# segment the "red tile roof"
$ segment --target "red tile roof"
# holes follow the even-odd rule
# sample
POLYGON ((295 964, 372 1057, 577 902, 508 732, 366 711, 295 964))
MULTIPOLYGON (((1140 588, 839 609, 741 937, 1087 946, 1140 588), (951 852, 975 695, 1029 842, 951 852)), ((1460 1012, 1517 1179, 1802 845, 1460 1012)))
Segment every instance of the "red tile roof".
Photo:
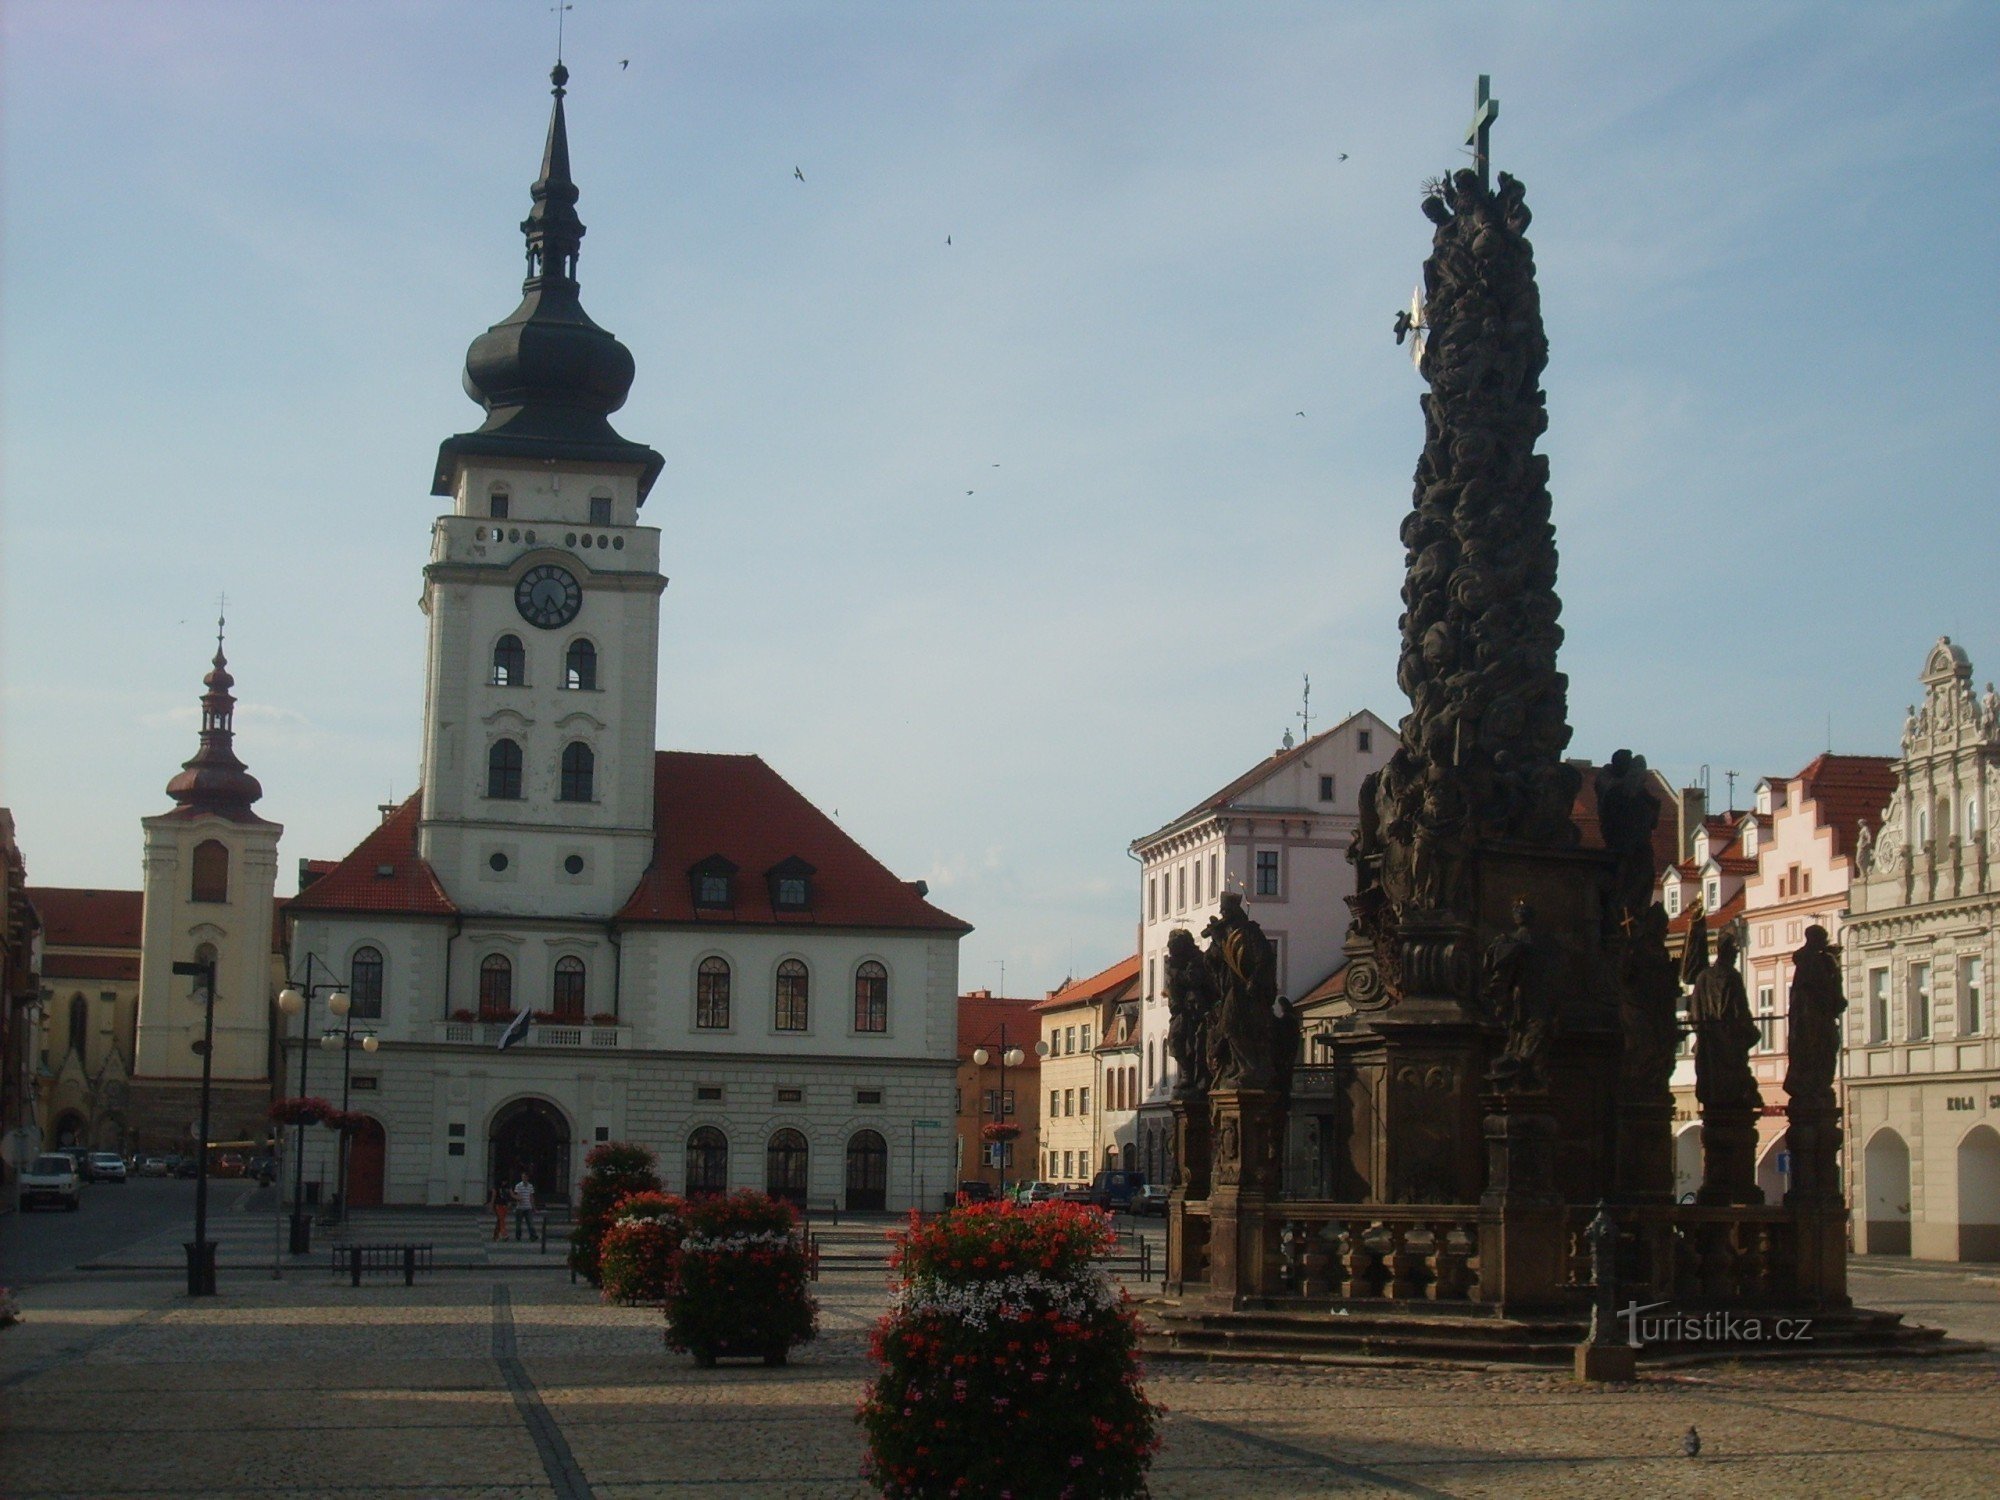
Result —
POLYGON ((1879 833, 1884 811, 1896 789, 1895 762, 1891 757, 1828 754, 1819 756, 1799 773, 1802 800, 1809 799, 1817 803, 1819 823, 1832 831, 1836 855, 1851 855, 1857 826, 1865 822, 1872 833, 1879 833))
POLYGON ((139 949, 142 942, 143 895, 141 891, 48 887, 29 887, 29 895, 42 919, 45 948, 99 947, 139 949))
POLYGON ((1033 1048, 1040 1035, 1034 1012, 1040 1002, 1027 998, 996 997, 986 990, 960 995, 957 1000, 958 1056, 964 1062, 979 1045, 997 1049, 1004 1023, 1008 1047, 1020 1047, 1025 1055, 1023 1067, 1038 1068, 1040 1060, 1033 1048))
MULTIPOLYGON (((1744 914, 1746 902, 1745 890, 1740 889, 1715 911, 1707 913, 1707 924, 1711 940, 1725 928, 1744 914)), ((1690 903, 1668 923, 1668 933, 1685 936, 1691 924, 1694 905, 1690 903)))
POLYGON ((655 758, 655 848, 653 862, 618 916, 624 922, 805 925, 970 932, 970 925, 929 903, 914 885, 895 876, 757 756, 658 751, 655 758), (689 869, 718 853, 737 866, 733 907, 725 911, 694 907, 689 869), (804 912, 779 911, 772 906, 766 871, 794 856, 813 866, 810 908, 804 912))
POLYGON ((350 853, 288 902, 287 914, 334 912, 428 915, 450 915, 457 910, 429 865, 418 855, 416 842, 421 792, 414 793, 374 829, 350 853))
POLYGON ((1137 983, 1140 967, 1140 956, 1135 954, 1083 979, 1070 981, 1042 1001, 1036 1002, 1035 1009, 1040 1010, 1060 1008, 1088 1000, 1123 999, 1132 996, 1121 993, 1137 983))
MULTIPOLYGON (((1570 814, 1578 830, 1581 847, 1602 848, 1603 844, 1597 809, 1595 778, 1597 767, 1589 761, 1573 760, 1569 763, 1583 776, 1570 814)), ((1655 876, 1679 859, 1679 846, 1674 802, 1670 792, 1655 779, 1652 788, 1661 798, 1661 812, 1652 834, 1655 876)))
POLYGON ((1333 971, 1294 1002, 1295 1006, 1302 1007, 1344 996, 1349 961, 1344 957, 1333 971))

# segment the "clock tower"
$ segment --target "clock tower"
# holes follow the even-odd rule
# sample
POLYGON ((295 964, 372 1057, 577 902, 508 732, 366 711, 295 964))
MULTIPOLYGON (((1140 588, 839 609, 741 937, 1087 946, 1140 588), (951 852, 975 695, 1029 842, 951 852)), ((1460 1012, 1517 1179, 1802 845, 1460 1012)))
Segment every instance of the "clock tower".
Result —
POLYGON ((582 310, 575 271, 584 230, 570 173, 564 104, 567 71, 558 63, 545 152, 524 231, 528 273, 520 306, 469 346, 464 389, 488 414, 482 426, 441 444, 432 492, 451 503, 435 523, 422 604, 429 623, 419 850, 463 913, 609 919, 639 882, 654 848, 654 742, 660 573, 659 529, 639 524, 639 512, 664 463, 657 451, 621 437, 607 420, 625 401, 635 368, 629 351, 582 310))

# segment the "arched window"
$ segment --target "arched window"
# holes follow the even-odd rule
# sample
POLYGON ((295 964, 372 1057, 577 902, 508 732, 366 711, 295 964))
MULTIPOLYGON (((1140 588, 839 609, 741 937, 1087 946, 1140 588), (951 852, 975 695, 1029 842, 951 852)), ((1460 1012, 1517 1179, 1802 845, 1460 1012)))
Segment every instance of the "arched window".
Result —
POLYGON ((888 1005, 886 968, 881 963, 870 960, 857 967, 855 983, 855 1012, 854 1027, 856 1031, 881 1033, 887 1030, 888 1005))
POLYGON ((1147 1045, 1146 1060, 1146 1085, 1149 1090, 1154 1086, 1156 1078, 1155 1061, 1155 1043, 1150 1041, 1147 1045))
POLYGON ((526 685, 525 656, 522 640, 512 633, 501 636, 494 646, 492 684, 501 687, 516 687, 526 685))
POLYGON ((777 1131, 767 1143, 767 1193, 770 1197, 786 1200, 802 1208, 806 1202, 808 1175, 808 1148, 806 1139, 798 1130, 788 1128, 777 1131))
POLYGON ((727 1192, 728 1168, 728 1146, 726 1136, 713 1126, 703 1126, 695 1130, 688 1139, 686 1150, 686 1191, 688 1196, 718 1195, 727 1192))
POLYGON ((490 954, 482 960, 479 973, 479 1012, 482 1020, 504 1020, 512 1015, 512 965, 508 958, 500 954, 490 954))
POLYGON ((597 654, 594 646, 588 639, 577 639, 571 643, 566 653, 565 670, 565 688, 572 690, 595 690, 597 686, 597 654))
POLYGON ((522 797, 522 752, 518 742, 503 738, 493 742, 489 749, 486 794, 489 799, 518 800, 522 797))
POLYGON ((787 959, 778 966, 776 984, 775 1028, 780 1031, 804 1032, 808 1027, 808 973, 804 963, 796 959, 787 959))
POLYGON ((703 959, 698 969, 696 999, 696 1026, 700 1029, 727 1029, 730 1024, 730 969, 728 963, 718 955, 703 959))
POLYGON ((585 1016, 586 1002, 586 970, 583 960, 574 956, 564 956, 555 964, 551 1008, 559 1019, 580 1023, 585 1016))
POLYGON ((562 751, 559 800, 570 802, 589 802, 594 800, 594 756, 589 746, 581 742, 572 742, 562 751))
POLYGON ((351 961, 349 992, 352 1017, 376 1019, 382 1015, 384 964, 382 953, 374 946, 365 946, 355 951, 351 961))
POLYGON ((221 903, 228 901, 229 851, 219 840, 208 839, 195 846, 192 857, 191 901, 221 903))
POLYGON ((88 1029, 88 1003, 84 995, 80 993, 73 996, 69 1006, 69 1048, 81 1058, 85 1055, 88 1029))

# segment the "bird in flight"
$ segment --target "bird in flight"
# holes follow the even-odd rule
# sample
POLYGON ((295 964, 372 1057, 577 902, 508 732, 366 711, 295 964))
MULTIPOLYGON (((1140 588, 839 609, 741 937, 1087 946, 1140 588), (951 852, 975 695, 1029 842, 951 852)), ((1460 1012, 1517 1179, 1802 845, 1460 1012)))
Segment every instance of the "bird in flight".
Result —
POLYGON ((1338 153, 1337 160, 1343 162, 1349 159, 1348 153, 1343 152, 1338 153))
POLYGON ((975 492, 969 488, 965 493, 970 498, 975 492))
POLYGON ((629 59, 621 59, 620 62, 621 71, 629 69, 629 59))
POLYGON ((794 174, 795 178, 803 183, 805 180, 801 169, 795 164, 794 174))
POLYGON ((948 247, 952 245, 952 238, 948 233, 946 243, 948 247))
POLYGON ((1307 414, 1302 410, 1295 412, 1296 417, 1304 418, 1307 414))

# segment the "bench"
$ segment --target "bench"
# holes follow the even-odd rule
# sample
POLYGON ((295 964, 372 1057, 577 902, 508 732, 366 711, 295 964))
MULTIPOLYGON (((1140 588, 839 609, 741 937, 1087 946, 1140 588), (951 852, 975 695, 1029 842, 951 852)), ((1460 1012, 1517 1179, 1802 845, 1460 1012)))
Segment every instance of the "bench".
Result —
POLYGON ((341 1274, 344 1265, 351 1278, 351 1285, 359 1288, 364 1272, 376 1271, 391 1272, 400 1269, 406 1286, 413 1286, 416 1271, 433 1269, 433 1247, 428 1244, 402 1244, 398 1245, 336 1245, 331 1248, 331 1270, 336 1277, 341 1274))

